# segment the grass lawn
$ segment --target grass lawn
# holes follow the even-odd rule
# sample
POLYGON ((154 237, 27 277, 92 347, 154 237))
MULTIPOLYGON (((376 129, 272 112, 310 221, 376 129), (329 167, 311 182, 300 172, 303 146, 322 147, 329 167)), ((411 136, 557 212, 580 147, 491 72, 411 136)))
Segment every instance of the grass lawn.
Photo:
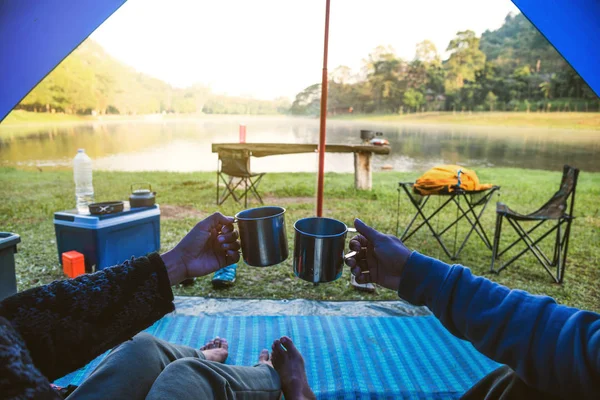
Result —
MULTIPOLYGON (((564 304, 600 312, 600 173, 582 172, 580 176, 576 202, 576 220, 573 226, 564 285, 556 285, 532 256, 527 256, 497 276, 488 273, 491 254, 474 235, 461 255, 461 261, 476 273, 513 288, 552 296, 564 304)), ((52 217, 54 211, 73 208, 74 186, 71 171, 53 171, 35 172, 0 168, 0 230, 19 233, 22 239, 16 259, 19 291, 63 278, 58 261, 52 217)), ((231 200, 221 207, 215 206, 215 173, 150 173, 94 172, 94 184, 97 201, 126 199, 131 182, 151 182, 162 208, 161 227, 162 250, 170 249, 200 219, 217 210, 231 216, 242 208, 231 200)), ((215 297, 254 298, 302 298, 334 300, 385 300, 397 298, 394 292, 382 290, 373 295, 356 292, 349 284, 349 270, 344 271, 342 278, 333 283, 315 286, 293 277, 291 257, 279 267, 255 268, 240 265, 236 286, 225 290, 213 290, 209 277, 198 279, 193 287, 176 287, 175 294, 215 297)), ((381 172, 374 174, 374 189, 370 192, 355 192, 352 174, 327 174, 326 179, 325 215, 339 219, 350 225, 355 216, 387 233, 395 233, 397 196, 396 185, 399 180, 414 180, 418 173, 381 172)), ((501 185, 501 200, 520 212, 533 211, 553 194, 559 184, 561 173, 532 170, 490 168, 478 170, 481 181, 501 185)), ((260 187, 267 204, 284 206, 288 210, 286 217, 290 247, 293 246, 293 221, 314 214, 315 175, 307 173, 291 174, 267 174, 260 187)), ((412 248, 426 254, 446 260, 433 237, 422 230, 406 244, 412 248)), ((493 205, 484 213, 483 224, 490 236, 493 231, 495 215, 493 205)), ((413 211, 404 197, 400 204, 400 226, 407 223, 413 211)), ((456 215, 451 209, 440 217, 440 224, 456 215)), ((455 233, 452 229, 446 238, 451 241, 455 233)), ((465 231, 462 227, 458 232, 459 237, 465 231)), ((510 228, 505 224, 505 234, 510 228)))
POLYGON ((478 112, 474 113, 448 112, 427 112, 425 113, 394 115, 351 115, 333 117, 336 119, 346 119, 408 124, 472 125, 502 127, 523 127, 546 128, 600 130, 600 112, 555 112, 551 113, 529 112, 478 112))
POLYGON ((15 124, 47 123, 62 122, 70 122, 85 121, 94 118, 90 116, 83 116, 71 114, 57 113, 39 113, 22 110, 12 110, 1 123, 6 125, 15 124))
MULTIPOLYGON (((592 130, 600 130, 600 112, 554 112, 550 113, 532 112, 477 112, 473 113, 463 112, 426 112, 414 114, 390 114, 386 115, 370 114, 342 115, 329 117, 329 119, 350 120, 359 120, 405 124, 457 125, 480 126, 547 128, 592 130)), ((119 115, 87 116, 62 114, 38 113, 21 110, 14 110, 2 121, 2 125, 5 129, 4 136, 14 129, 22 130, 23 126, 50 123, 58 123, 96 121, 120 121, 143 120, 205 119, 231 118, 231 116, 210 114, 206 115, 184 114, 163 116, 159 115, 119 115)), ((257 116, 251 115, 244 118, 260 118, 269 116, 257 116)))

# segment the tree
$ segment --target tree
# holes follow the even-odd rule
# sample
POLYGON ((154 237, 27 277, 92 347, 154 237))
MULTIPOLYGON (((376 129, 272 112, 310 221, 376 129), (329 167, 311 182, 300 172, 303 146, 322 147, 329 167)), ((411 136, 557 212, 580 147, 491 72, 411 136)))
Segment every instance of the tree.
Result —
POLYGON ((476 37, 475 33, 470 30, 458 32, 456 38, 450 41, 447 50, 451 53, 446 65, 446 69, 448 73, 445 86, 446 92, 452 93, 462 88, 465 81, 474 81, 476 73, 484 67, 485 63, 485 55, 479 48, 480 39, 476 37))
POLYGON ((329 75, 329 80, 330 80, 336 83, 342 84, 346 84, 353 83, 355 80, 351 68, 344 66, 339 66, 333 70, 329 75))
POLYGON ((492 91, 488 92, 485 98, 485 104, 488 105, 490 111, 494 111, 494 107, 496 103, 497 99, 497 97, 492 91))
POLYGON ((416 90, 411 88, 406 91, 403 96, 403 101, 405 105, 412 109, 418 110, 425 102, 424 95, 420 92, 416 90))
POLYGON ((390 112, 395 113, 398 109, 402 102, 402 96, 406 87, 406 82, 404 79, 406 72, 406 64, 402 59, 397 58, 392 48, 388 47, 379 46, 371 53, 365 63, 363 69, 366 73, 367 81, 370 87, 375 109, 382 112, 390 112))
POLYGON ((550 81, 545 81, 547 82, 542 82, 539 86, 540 90, 543 94, 544 98, 547 99, 551 98, 551 94, 552 86, 550 81))
POLYGON ((441 60, 436 47, 434 43, 429 40, 424 40, 416 45, 415 60, 419 60, 426 65, 435 64, 440 64, 441 60))
POLYGON ((318 115, 320 108, 321 84, 313 84, 305 89, 297 95, 291 107, 290 112, 295 115, 318 115))
POLYGON ((424 92, 426 89, 427 79, 428 77, 426 64, 419 60, 414 60, 407 65, 406 75, 407 87, 417 89, 424 92))

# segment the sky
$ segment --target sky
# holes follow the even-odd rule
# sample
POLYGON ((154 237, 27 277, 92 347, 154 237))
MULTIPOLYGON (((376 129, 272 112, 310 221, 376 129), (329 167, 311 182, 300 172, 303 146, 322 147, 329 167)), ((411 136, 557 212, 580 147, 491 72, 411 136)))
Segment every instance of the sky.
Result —
MULTIPOLYGON (((322 73, 325 0, 129 0, 90 36, 114 57, 140 71, 179 87, 201 84, 208 86, 216 93, 265 99, 272 99, 282 96, 293 99, 295 95, 309 85, 320 82, 322 73)), ((392 46, 398 56, 409 60, 414 57, 416 44, 426 39, 431 40, 443 56, 449 41, 461 30, 472 29, 479 35, 486 30, 498 29, 509 12, 517 13, 518 9, 508 0, 331 0, 328 71, 343 64, 358 72, 364 59, 379 45, 392 46)))

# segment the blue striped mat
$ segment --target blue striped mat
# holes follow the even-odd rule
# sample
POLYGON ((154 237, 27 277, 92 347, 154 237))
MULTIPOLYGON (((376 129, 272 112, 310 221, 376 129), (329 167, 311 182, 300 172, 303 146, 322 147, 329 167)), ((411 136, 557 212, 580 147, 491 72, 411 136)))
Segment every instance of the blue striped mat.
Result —
MULTIPOLYGON (((476 351, 469 343, 456 338, 446 331, 434 316, 410 317, 354 317, 332 316, 202 316, 168 315, 145 331, 173 343, 189 345, 196 348, 200 347, 208 340, 216 336, 227 338, 230 344, 229 364, 250 366, 256 363, 260 349, 269 348, 274 339, 286 334, 293 339, 305 358, 309 383, 320 399, 365 399, 369 398, 442 399, 457 398, 476 382, 499 365, 476 351)), ((103 354, 85 367, 58 380, 57 385, 80 384, 107 354, 103 354)))

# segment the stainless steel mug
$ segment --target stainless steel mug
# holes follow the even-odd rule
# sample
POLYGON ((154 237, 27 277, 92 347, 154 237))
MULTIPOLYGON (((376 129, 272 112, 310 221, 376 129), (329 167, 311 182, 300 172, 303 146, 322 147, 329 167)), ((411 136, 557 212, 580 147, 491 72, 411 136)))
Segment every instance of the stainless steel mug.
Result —
POLYGON ((286 210, 281 207, 261 207, 242 211, 235 215, 235 219, 238 225, 238 229, 240 237, 243 259, 248 266, 263 267, 275 265, 280 263, 287 259, 288 255, 288 247, 284 215, 286 210))
POLYGON ((355 231, 353 228, 349 229, 345 224, 337 220, 328 218, 311 217, 298 220, 294 225, 295 235, 293 267, 295 275, 303 280, 315 283, 322 283, 334 281, 341 276, 344 266, 344 250, 348 231, 355 231))

